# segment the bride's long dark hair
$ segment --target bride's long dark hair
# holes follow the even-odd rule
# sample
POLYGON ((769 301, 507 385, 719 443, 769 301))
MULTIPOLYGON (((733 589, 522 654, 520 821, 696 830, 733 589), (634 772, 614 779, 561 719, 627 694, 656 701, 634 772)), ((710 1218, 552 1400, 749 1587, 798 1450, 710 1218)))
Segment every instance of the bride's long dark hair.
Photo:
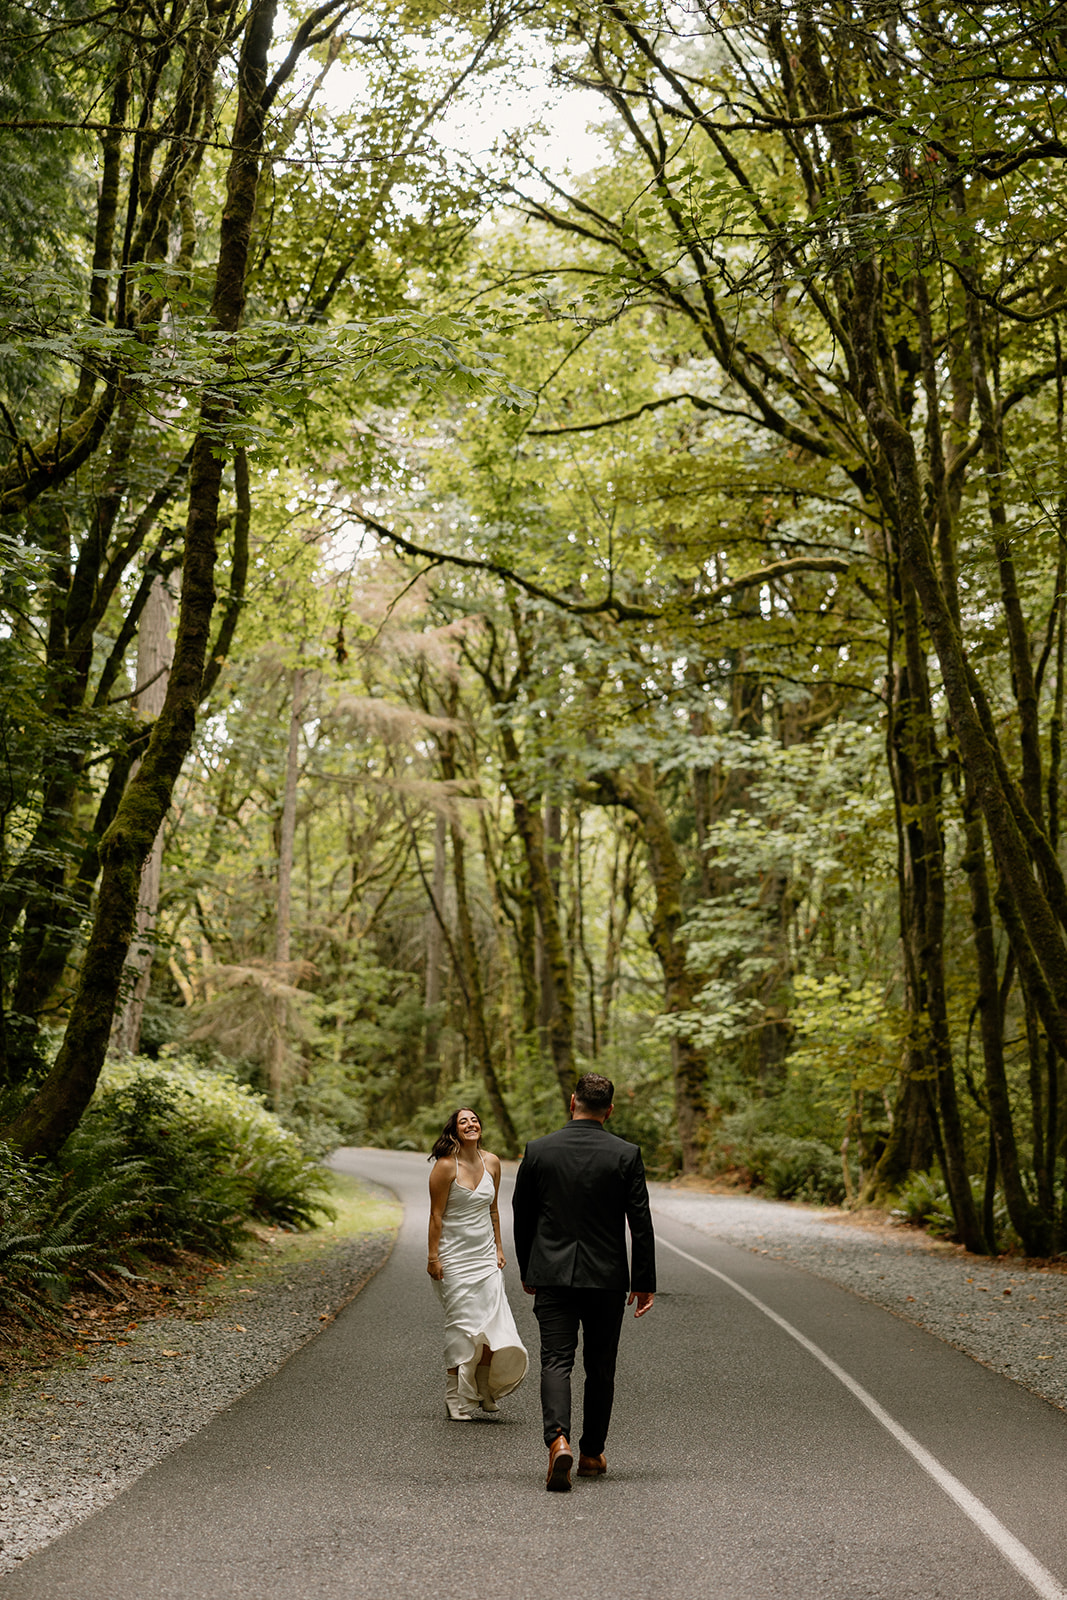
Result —
MULTIPOLYGON (((458 1117, 464 1110, 471 1111, 478 1119, 481 1127, 481 1119, 472 1107, 461 1105, 451 1115, 434 1145, 429 1158, 431 1161, 457 1154, 460 1146, 457 1130, 458 1117)), ((482 1139, 480 1134, 478 1144, 479 1151, 482 1147, 482 1139)))

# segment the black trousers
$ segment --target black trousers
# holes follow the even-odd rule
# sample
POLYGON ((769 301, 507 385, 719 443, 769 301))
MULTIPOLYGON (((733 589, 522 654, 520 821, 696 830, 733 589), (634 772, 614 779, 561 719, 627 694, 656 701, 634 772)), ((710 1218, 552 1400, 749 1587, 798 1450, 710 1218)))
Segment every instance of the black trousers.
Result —
POLYGON ((616 1361, 626 1296, 623 1290, 560 1288, 537 1288, 533 1310, 541 1332, 541 1393, 545 1444, 550 1445, 561 1434, 571 1439, 571 1378, 581 1329, 585 1379, 583 1413, 583 1431, 578 1445, 581 1453, 596 1456, 603 1452, 612 1410, 616 1361))

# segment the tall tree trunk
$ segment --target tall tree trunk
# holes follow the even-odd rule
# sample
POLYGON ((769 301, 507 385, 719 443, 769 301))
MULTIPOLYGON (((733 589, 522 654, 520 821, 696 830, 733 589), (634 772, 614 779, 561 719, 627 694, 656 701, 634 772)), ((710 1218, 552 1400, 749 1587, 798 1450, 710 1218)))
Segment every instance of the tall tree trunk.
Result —
MULTIPOLYGON (((558 915, 558 897, 553 885, 550 857, 539 800, 532 792, 523 770, 518 744, 511 723, 504 714, 498 722, 503 754, 503 776, 511 799, 516 831, 521 841, 530 893, 529 904, 523 902, 523 935, 535 934, 534 941, 519 957, 551 978, 552 1009, 547 1021, 548 1044, 564 1110, 568 1111, 576 1079, 574 1056, 574 1003, 572 977, 558 915), (534 928, 527 922, 528 910, 534 911, 534 928)), ((505 713, 512 702, 518 679, 506 690, 487 667, 468 656, 485 685, 495 709, 505 713)), ((538 992, 543 999, 547 985, 541 982, 538 992)), ((529 676, 530 662, 524 659, 524 670, 529 676)), ((516 619, 516 637, 522 636, 516 619)), ((524 980, 524 1010, 527 988, 524 980)), ((524 644, 519 653, 525 658, 524 644)))
POLYGON ((522 1032, 531 1042, 536 1034, 539 990, 537 983, 534 956, 537 945, 537 918, 527 859, 524 854, 520 871, 520 882, 515 892, 517 903, 517 923, 518 967, 522 1006, 522 1032))
POLYGON ((585 885, 582 811, 574 806, 571 815, 570 835, 571 843, 570 853, 572 886, 572 908, 571 968, 574 973, 576 961, 574 952, 580 953, 586 980, 588 1035, 588 1055, 594 1059, 601 1053, 597 1027, 596 993, 597 989, 595 969, 585 935, 585 885))
MULTIPOLYGON (((233 419, 230 404, 209 391, 202 403, 191 463, 180 613, 167 695, 139 771, 128 787, 101 845, 102 878, 91 934, 64 1038, 53 1067, 36 1094, 4 1134, 27 1155, 48 1155, 56 1152, 79 1121, 93 1093, 105 1056, 124 966, 134 929, 142 869, 170 804, 174 785, 194 737, 214 601, 218 512, 223 464, 218 442, 233 419)), ((277 0, 254 0, 246 22, 238 70, 238 100, 227 180, 227 195, 220 222, 219 251, 212 306, 212 323, 220 333, 236 333, 243 312, 250 239, 268 105, 267 70, 277 0)))
MULTIPOLYGON (((163 857, 164 829, 161 825, 143 869, 133 938, 123 982, 129 986, 127 998, 112 1030, 111 1048, 119 1054, 138 1052, 145 1004, 149 992, 154 944, 152 937, 158 911, 163 857)), ((137 684, 146 686, 135 697, 136 710, 147 720, 153 720, 162 712, 173 655, 172 628, 176 606, 173 588, 161 577, 156 578, 142 616, 138 637, 137 684)))
POLYGON ((424 1035, 423 1060, 436 1076, 440 1041, 440 1019, 438 1011, 442 994, 442 962, 443 938, 438 916, 444 916, 446 873, 446 845, 447 825, 444 813, 438 812, 435 819, 432 890, 437 913, 431 913, 427 920, 424 1001, 427 1013, 424 1035))
MULTIPOLYGON (((984 807, 992 804, 996 821, 986 814, 994 844, 1007 826, 1022 842, 1002 789, 996 798, 990 780, 994 763, 992 751, 981 752, 986 740, 971 699, 960 645, 935 567, 914 440, 898 414, 890 379, 883 376, 881 353, 887 344, 880 321, 881 282, 873 259, 859 259, 855 267, 856 291, 852 303, 852 332, 860 386, 865 398, 868 424, 881 449, 879 496, 891 519, 894 551, 902 578, 905 658, 914 695, 917 684, 915 665, 923 651, 907 600, 914 593, 938 655, 947 698, 962 757, 984 807)), ((943 853, 935 842, 941 827, 929 780, 932 719, 919 727, 921 824, 928 866, 935 870, 927 891, 924 947, 935 966, 931 973, 931 1036, 944 1147, 944 1169, 959 1235, 968 1248, 983 1252, 985 1244, 968 1177, 944 1007, 943 955, 937 950, 944 926, 943 853)), ((924 693, 924 714, 930 698, 924 693)))
POLYGON ((905 581, 905 608, 909 679, 912 683, 912 735, 919 749, 916 767, 922 878, 920 940, 920 971, 924 986, 925 1018, 929 1033, 929 1051, 934 1071, 944 1155, 945 1177, 960 1238, 968 1249, 982 1254, 986 1248, 980 1220, 970 1184, 962 1122, 959 1109, 947 1007, 944 956, 945 903, 945 869, 938 766, 925 653, 920 644, 917 603, 911 585, 905 581))
MULTIPOLYGON (((657 795, 657 775, 651 766, 643 763, 630 772, 599 773, 588 796, 594 803, 625 806, 637 817, 648 853, 649 867, 655 893, 655 903, 650 940, 661 965, 664 989, 664 1011, 668 1016, 688 1012, 692 1008, 698 980, 688 967, 686 945, 681 933, 684 918, 683 895, 685 872, 665 809, 657 795)), ((707 1115, 707 1063, 702 1051, 683 1033, 671 1038, 676 1117, 684 1173, 698 1173, 704 1152, 707 1115)))
POLYGON ((532 895, 545 955, 545 964, 552 978, 553 1009, 548 1023, 549 1045, 564 1108, 568 1109, 576 1078, 573 1041, 574 1007, 570 968, 558 914, 558 904, 552 880, 540 806, 528 795, 524 783, 517 743, 509 726, 503 723, 501 730, 505 759, 505 777, 511 798, 516 829, 522 842, 532 895))
POLYGON ((456 897, 458 946, 462 970, 460 974, 468 1009, 467 1023, 471 1031, 474 1052, 493 1115, 501 1134, 505 1154, 513 1156, 519 1153, 519 1141, 514 1124, 502 1094, 496 1072, 486 1019, 483 984, 467 894, 465 863, 465 843, 460 825, 452 822, 450 829, 452 849, 453 879, 456 897))
MULTIPOLYGON (((989 383, 984 323, 980 302, 968 286, 963 289, 971 373, 971 385, 978 416, 986 502, 998 573, 1018 723, 1022 792, 1036 827, 1044 827, 1039 714, 1031 645, 1020 597, 1005 499, 1005 463, 1002 427, 989 383)), ((962 222, 965 211, 964 189, 958 182, 952 190, 958 216, 962 222)), ((959 234, 964 255, 973 271, 972 250, 965 232, 959 234)))
POLYGON ((499 1023, 503 1041, 505 1064, 509 1083, 514 1083, 518 1059, 515 1032, 515 1009, 514 980, 508 932, 509 917, 496 853, 492 846, 486 813, 483 808, 479 816, 483 858, 490 888, 500 963, 500 997, 498 1008, 499 1023))
MULTIPOLYGON (((509 1156, 519 1152, 518 1136, 497 1077, 487 1022, 481 970, 468 899, 465 862, 465 841, 461 825, 456 821, 451 821, 450 832, 454 890, 456 898, 456 925, 459 967, 457 978, 463 990, 466 1007, 466 1025, 493 1115, 501 1134, 505 1152, 509 1156)), ((442 736, 440 747, 441 772, 447 783, 454 787, 457 774, 455 758, 455 735, 450 732, 442 736)), ((453 685, 452 699, 447 714, 454 722, 458 703, 458 686, 453 685)))
MULTIPOLYGON (((899 1090, 889 1138, 861 1197, 866 1203, 899 1186, 912 1171, 928 1169, 934 1159, 936 1106, 928 1083, 936 1070, 931 1055, 927 1015, 926 931, 927 853, 920 819, 924 803, 918 788, 925 767, 920 750, 924 739, 919 718, 930 722, 932 711, 923 692, 926 682, 915 632, 917 621, 914 593, 905 594, 905 582, 890 537, 886 539, 888 638, 886 755, 893 793, 897 848, 897 882, 906 1027, 905 1049, 899 1090), (901 634, 911 632, 910 648, 901 649, 901 634)), ((938 859, 934 871, 944 871, 938 859)))
MULTIPOLYGON (((981 817, 971 784, 966 785, 964 800, 966 851, 962 864, 968 876, 979 990, 979 1015, 985 1067, 985 1082, 990 1118, 990 1129, 1010 1220, 1029 1255, 1043 1255, 1049 1252, 1050 1240, 1046 1221, 1027 1195, 1022 1178, 1010 1099, 1003 1045, 1003 1011, 993 931, 993 915, 981 817)), ((987 1240, 991 1248, 996 1244, 992 1236, 987 1240)))
MULTIPOLYGON (((542 1053, 551 1054, 552 1026, 557 1007, 554 965, 547 952, 545 929, 539 915, 538 921, 537 966, 539 992, 538 1025, 542 1053)), ((543 852, 552 901, 558 922, 560 899, 559 895, 562 831, 562 810, 558 803, 545 801, 542 828, 543 852)))
POLYGON ((1046 1141, 1045 1049, 1036 1008, 1024 988, 1024 1002, 1029 1061, 1029 1083, 1031 1114, 1031 1158, 1039 1209, 1049 1220, 1045 1249, 1036 1253, 1047 1254, 1051 1246, 1052 1231, 1051 1224, 1054 1213, 1054 1203, 1051 1175, 1046 1165, 1047 1148, 1046 1141))
MULTIPOLYGON (((1059 538, 1055 607, 1055 691, 1049 730, 1049 760, 1047 784, 1048 830, 1051 848, 1058 856, 1060 837, 1060 774, 1062 754, 1067 636, 1067 492, 1066 487, 1057 503, 1057 530, 1059 538)), ((1048 1046, 1048 1117, 1046 1165, 1054 1181, 1061 1140, 1062 1056, 1050 1039, 1048 1046)), ((1067 485, 1067 447, 1065 443, 1065 393, 1063 361, 1059 330, 1057 325, 1055 335, 1057 406, 1056 431, 1059 481, 1067 485)), ((1062 1246, 1063 1216, 1056 1222, 1056 1244, 1062 1246)))
POLYGON ((613 1009, 619 981, 621 955, 632 910, 635 890, 634 861, 639 835, 637 828, 616 828, 610 885, 606 943, 600 991, 599 1037, 604 1048, 610 1040, 613 1009))
POLYGON ((1008 928, 1022 978, 1033 995, 1045 1028, 1061 1055, 1067 1056, 1067 958, 1063 922, 1067 914, 1067 893, 1062 870, 1035 823, 1005 764, 987 701, 970 664, 935 567, 924 511, 924 491, 913 438, 885 401, 878 375, 877 340, 873 325, 879 290, 872 262, 862 260, 856 265, 857 289, 852 333, 871 432, 881 448, 889 471, 899 519, 901 555, 920 599, 924 620, 938 656, 945 696, 963 762, 981 805, 1001 880, 1014 908, 1014 930, 1008 928))
MULTIPOLYGON (((298 667, 292 671, 290 711, 282 810, 279 821, 274 961, 279 980, 288 981, 291 960, 292 888, 299 766, 299 743, 305 703, 305 670, 298 667)), ((282 1104, 286 1086, 288 1051, 288 1002, 281 994, 274 998, 268 1057, 268 1078, 271 1103, 278 1110, 282 1104)))

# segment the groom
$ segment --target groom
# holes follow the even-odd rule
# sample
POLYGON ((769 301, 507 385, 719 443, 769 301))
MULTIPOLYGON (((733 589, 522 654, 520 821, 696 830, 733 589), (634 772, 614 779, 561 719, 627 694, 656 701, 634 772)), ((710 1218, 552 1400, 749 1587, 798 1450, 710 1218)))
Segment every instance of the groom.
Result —
POLYGON ((583 1430, 579 1443, 578 1476, 597 1477, 606 1471, 604 1448, 613 1402, 615 1365, 625 1303, 637 1302, 636 1317, 642 1317, 653 1305, 655 1286, 655 1246, 645 1177, 639 1148, 611 1134, 604 1126, 613 1109, 614 1084, 600 1074, 588 1073, 579 1079, 570 1103, 571 1121, 555 1132, 528 1143, 517 1175, 513 1200, 516 1251, 524 1288, 535 1297, 534 1309, 541 1335, 541 1392, 545 1443, 549 1447, 548 1490, 569 1490, 573 1455, 570 1444, 571 1378, 581 1326, 585 1375, 583 1430), (632 1267, 628 1264, 625 1231, 628 1222, 632 1246, 632 1267))

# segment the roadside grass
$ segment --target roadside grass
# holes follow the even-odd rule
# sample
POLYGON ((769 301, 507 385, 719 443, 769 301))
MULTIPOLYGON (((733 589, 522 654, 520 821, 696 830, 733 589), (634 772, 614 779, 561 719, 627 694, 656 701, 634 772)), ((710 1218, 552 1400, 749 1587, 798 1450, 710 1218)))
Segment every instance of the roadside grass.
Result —
POLYGON ((332 1246, 369 1233, 388 1233, 395 1236, 402 1218, 402 1207, 394 1198, 348 1174, 332 1173, 328 1205, 333 1215, 320 1211, 318 1226, 297 1232, 255 1223, 248 1226, 248 1238, 235 1262, 220 1266, 201 1293, 204 1299, 228 1298, 239 1292, 281 1280, 294 1268, 309 1263, 332 1246))
POLYGON ((137 1260, 137 1280, 97 1278, 97 1284, 81 1284, 58 1309, 61 1316, 57 1326, 27 1328, 12 1320, 0 1328, 0 1383, 18 1383, 21 1374, 46 1372, 57 1366, 84 1366, 103 1345, 127 1345, 139 1329, 165 1316, 204 1321, 232 1309, 235 1300, 306 1270, 323 1254, 365 1234, 397 1233, 403 1208, 384 1192, 349 1175, 329 1173, 328 1211, 318 1211, 315 1227, 297 1231, 254 1223, 246 1225, 236 1258, 226 1264, 187 1250, 170 1250, 163 1257, 137 1260))

